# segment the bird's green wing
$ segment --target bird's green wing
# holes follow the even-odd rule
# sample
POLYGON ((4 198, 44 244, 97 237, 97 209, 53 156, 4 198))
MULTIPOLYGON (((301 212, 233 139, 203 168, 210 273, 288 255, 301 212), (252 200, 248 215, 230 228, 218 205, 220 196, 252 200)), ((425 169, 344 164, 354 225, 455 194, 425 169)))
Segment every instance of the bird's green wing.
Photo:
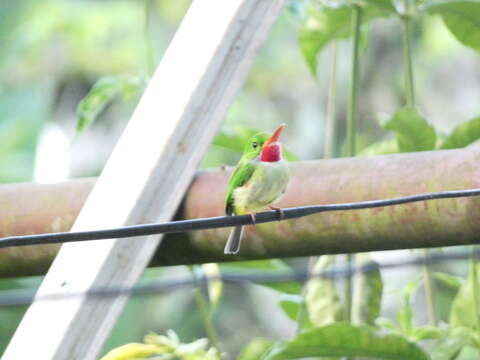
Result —
POLYGON ((227 215, 231 215, 234 212, 233 205, 234 200, 233 195, 235 189, 244 185, 251 177, 255 169, 255 165, 249 160, 240 161, 233 173, 230 180, 227 192, 225 199, 225 210, 227 215))

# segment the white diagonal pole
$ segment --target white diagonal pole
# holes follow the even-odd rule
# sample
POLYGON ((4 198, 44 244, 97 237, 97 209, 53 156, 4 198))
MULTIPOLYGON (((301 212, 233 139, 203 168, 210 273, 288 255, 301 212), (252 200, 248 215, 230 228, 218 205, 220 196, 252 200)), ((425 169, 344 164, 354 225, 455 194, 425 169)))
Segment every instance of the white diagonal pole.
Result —
MULTIPOLYGON (((283 5, 284 0, 195 0, 191 6, 157 70, 72 229, 74 231, 108 228, 137 223, 165 221, 172 217, 191 179, 198 164, 211 141, 236 92, 241 86, 258 48, 283 5)), ((95 359, 126 301, 127 297, 101 298, 83 296, 53 301, 36 301, 29 308, 3 356, 3 360, 35 359, 80 360, 95 359)), ((144 270, 158 243, 158 237, 139 238, 64 245, 53 263, 38 292, 38 296, 56 293, 83 293, 95 288, 124 287, 132 286, 144 270)))

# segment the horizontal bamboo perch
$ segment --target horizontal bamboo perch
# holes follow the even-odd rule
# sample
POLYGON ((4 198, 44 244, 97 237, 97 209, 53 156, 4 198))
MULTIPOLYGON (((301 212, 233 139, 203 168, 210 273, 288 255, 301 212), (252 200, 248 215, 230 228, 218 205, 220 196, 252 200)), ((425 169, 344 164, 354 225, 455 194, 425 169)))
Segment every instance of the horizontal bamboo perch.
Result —
MULTIPOLYGON (((317 214, 303 218, 249 227, 239 256, 223 256, 223 247, 228 230, 216 229, 166 236, 151 265, 172 265, 231 260, 297 256, 394 249, 460 245, 478 242, 480 198, 462 198, 429 201, 382 208, 317 214)), ((279 205, 285 207, 384 199, 435 191, 480 188, 480 170, 477 170, 480 151, 475 149, 456 150, 389 155, 366 158, 351 158, 292 163, 293 179, 285 197, 279 205)), ((0 202, 3 208, 0 220, 0 236, 5 236, 69 230, 95 179, 82 179, 54 185, 16 184, 0 186, 0 202)), ((223 198, 229 173, 225 171, 207 171, 198 174, 179 212, 179 218, 195 218, 223 215, 223 198)), ((0 277, 40 274, 46 270, 59 246, 55 245, 0 249, 0 277)))

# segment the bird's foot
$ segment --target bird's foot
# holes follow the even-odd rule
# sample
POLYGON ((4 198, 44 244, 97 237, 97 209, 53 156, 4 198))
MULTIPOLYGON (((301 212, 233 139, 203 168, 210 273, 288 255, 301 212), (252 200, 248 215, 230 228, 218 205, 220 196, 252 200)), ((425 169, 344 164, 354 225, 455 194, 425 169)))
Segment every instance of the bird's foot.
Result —
POLYGON ((271 210, 275 210, 277 214, 277 220, 279 221, 283 220, 285 216, 284 212, 281 208, 273 206, 269 206, 269 207, 271 210))
POLYGON ((254 212, 250 212, 249 214, 251 218, 253 226, 254 225, 256 224, 256 213, 254 212))

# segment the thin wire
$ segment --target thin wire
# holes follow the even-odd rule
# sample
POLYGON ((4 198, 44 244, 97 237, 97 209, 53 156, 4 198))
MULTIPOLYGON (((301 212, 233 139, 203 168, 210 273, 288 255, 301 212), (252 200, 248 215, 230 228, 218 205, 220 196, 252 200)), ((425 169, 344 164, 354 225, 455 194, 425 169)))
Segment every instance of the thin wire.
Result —
POLYGON ((472 256, 479 257, 480 250, 474 249, 473 253, 469 250, 448 254, 442 253, 430 255, 426 258, 422 256, 411 257, 407 260, 390 261, 383 264, 371 263, 359 266, 333 268, 318 274, 310 274, 307 269, 298 270, 271 272, 259 272, 246 270, 231 272, 222 272, 220 276, 213 276, 191 277, 171 278, 158 280, 145 284, 127 288, 123 287, 113 287, 93 289, 87 292, 76 292, 51 294, 35 296, 32 291, 0 291, 0 308, 30 304, 34 301, 55 301, 86 296, 95 297, 113 297, 135 295, 151 295, 174 291, 183 288, 191 288, 201 282, 216 281, 221 280, 226 283, 238 284, 251 283, 280 283, 294 281, 304 282, 309 279, 318 277, 332 279, 343 278, 358 273, 366 273, 380 269, 392 269, 404 267, 417 267, 426 264, 434 264, 449 261, 456 261, 468 259, 472 256))
MULTIPOLYGON (((119 238, 152 235, 166 233, 174 233, 198 230, 229 227, 252 224, 252 219, 250 215, 242 215, 240 216, 227 216, 175 221, 156 224, 133 225, 119 228, 89 231, 51 233, 0 238, 0 248, 19 246, 61 243, 119 238)), ((298 218, 324 212, 347 210, 353 210, 383 207, 436 199, 458 198, 476 196, 480 196, 480 189, 469 189, 467 190, 445 191, 420 194, 383 200, 377 200, 349 203, 296 207, 283 209, 281 215, 276 211, 266 211, 256 215, 255 224, 298 218)))

